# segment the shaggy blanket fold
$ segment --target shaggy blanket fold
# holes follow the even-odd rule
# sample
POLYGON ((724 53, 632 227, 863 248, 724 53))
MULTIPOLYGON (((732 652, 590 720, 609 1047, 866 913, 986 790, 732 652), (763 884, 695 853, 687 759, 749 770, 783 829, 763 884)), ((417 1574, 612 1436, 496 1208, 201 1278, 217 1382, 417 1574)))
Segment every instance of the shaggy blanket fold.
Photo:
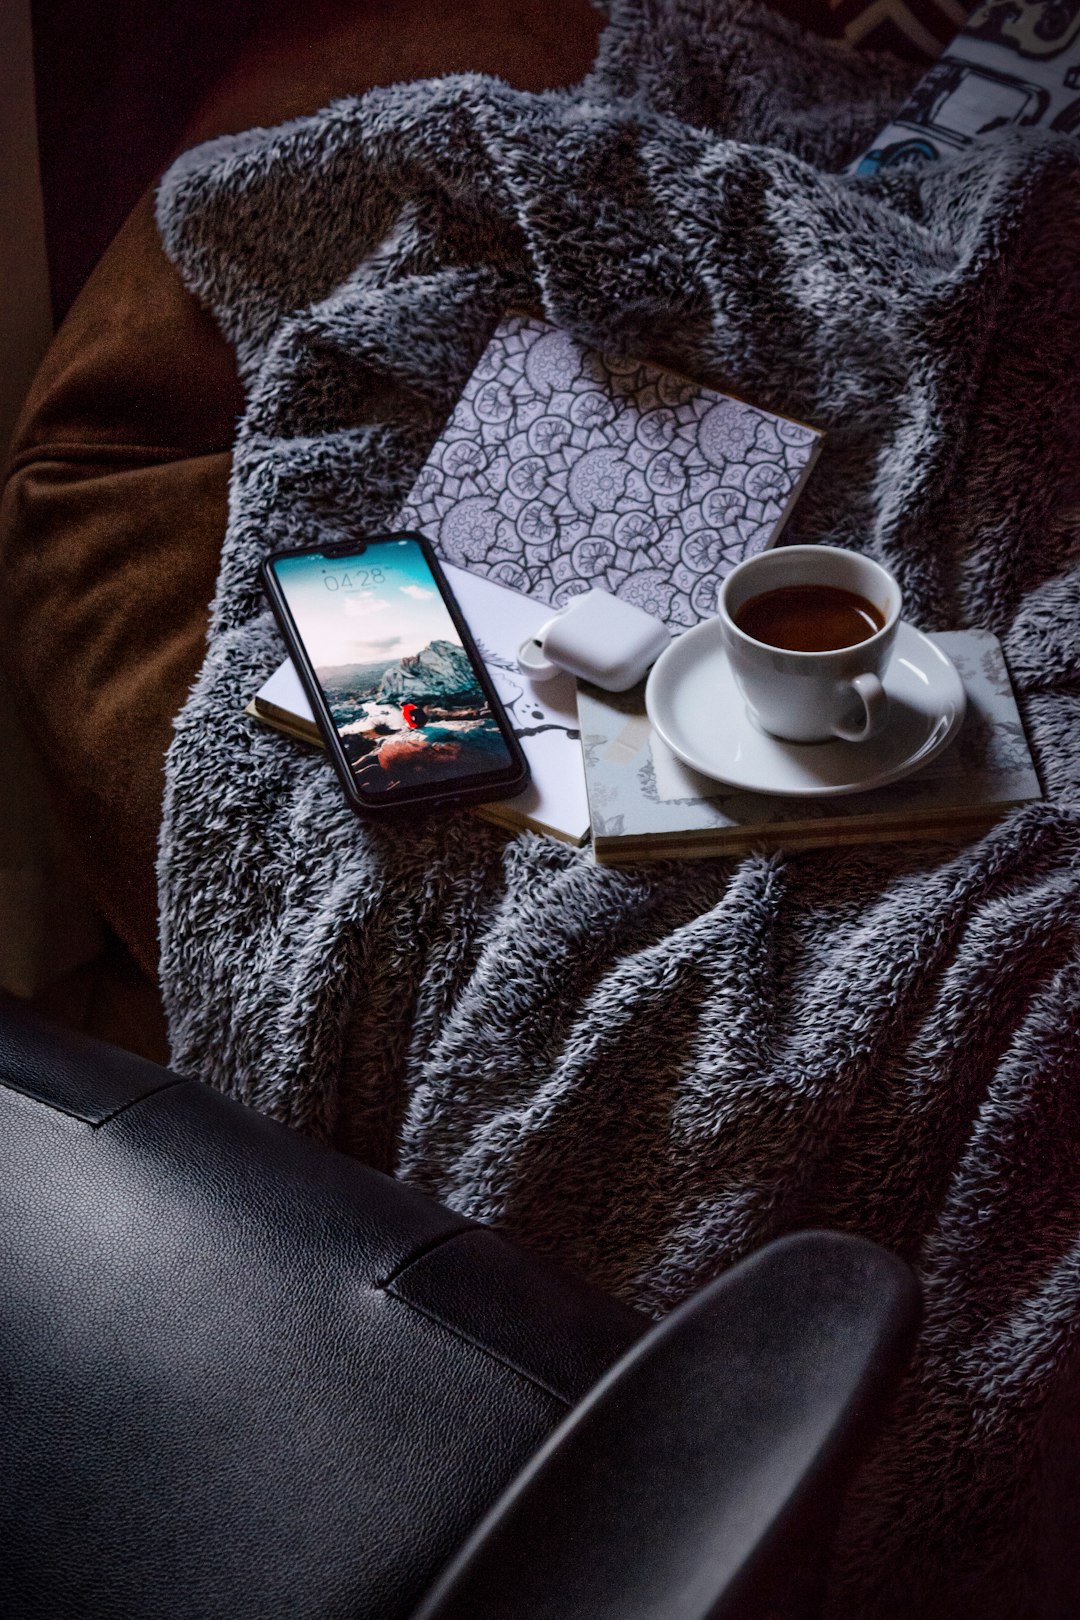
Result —
POLYGON ((938 167, 854 181, 838 171, 872 140, 909 87, 911 72, 828 45, 736 0, 617 0, 593 74, 575 90, 530 95, 473 75, 375 91, 293 124, 211 143, 181 158, 161 186, 158 215, 168 253, 238 349, 249 400, 236 445, 231 512, 206 664, 175 729, 161 847, 162 971, 176 1064, 289 1123, 346 1148, 658 1314, 770 1236, 808 1224, 862 1231, 912 1260, 925 1286, 925 1329, 893 1420, 851 1494, 829 1580, 829 1620, 1009 1620, 1080 1613, 1080 1581, 1061 1552, 1076 1540, 1080 1297, 1080 403, 1080 142, 1007 133, 938 167), (399 828, 359 824, 322 758, 248 722, 242 705, 283 655, 255 576, 266 549, 387 527, 503 308, 524 300, 599 348, 647 355, 828 430, 826 449, 785 536, 862 548, 894 569, 919 627, 987 626, 1001 635, 1047 797, 967 847, 903 846, 611 871, 540 836, 508 837, 465 813, 399 828))

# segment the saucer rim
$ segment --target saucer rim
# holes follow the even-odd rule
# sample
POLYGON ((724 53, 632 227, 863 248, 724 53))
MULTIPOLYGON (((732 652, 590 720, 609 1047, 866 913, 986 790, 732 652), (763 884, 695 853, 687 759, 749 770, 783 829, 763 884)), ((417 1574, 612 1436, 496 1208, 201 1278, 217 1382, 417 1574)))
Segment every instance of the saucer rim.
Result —
MULTIPOLYGON (((905 632, 932 652, 934 661, 948 666, 941 676, 954 684, 954 692, 942 698, 935 711, 939 719, 945 719, 951 706, 952 716, 941 737, 911 754, 891 769, 871 773, 858 780, 838 785, 815 786, 796 791, 738 781, 718 775, 674 742, 654 713, 658 703, 656 694, 663 686, 662 665, 671 662, 690 636, 704 639, 702 633, 708 630, 717 638, 717 651, 727 664, 729 659, 720 634, 720 621, 715 616, 700 623, 673 641, 650 670, 645 693, 645 709, 653 729, 677 758, 698 774, 739 792, 791 799, 832 798, 872 791, 903 779, 926 766, 949 746, 963 723, 967 707, 967 693, 956 665, 926 634, 906 620, 900 619, 897 625, 897 642, 905 632)), ((818 745, 789 742, 779 738, 771 738, 780 748, 793 750, 818 745)), ((744 709, 742 723, 751 725, 744 709)), ((888 688, 888 671, 884 682, 888 688)))

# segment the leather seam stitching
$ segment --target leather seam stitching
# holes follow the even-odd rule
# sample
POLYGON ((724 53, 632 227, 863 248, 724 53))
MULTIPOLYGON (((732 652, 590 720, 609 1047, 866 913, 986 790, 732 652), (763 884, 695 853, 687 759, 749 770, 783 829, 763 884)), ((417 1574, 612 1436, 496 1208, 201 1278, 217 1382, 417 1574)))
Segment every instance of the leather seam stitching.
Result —
POLYGON ((186 1083, 183 1077, 175 1076, 150 1091, 118 1105, 106 1115, 92 1118, 72 1107, 66 1107, 41 1096, 25 1087, 5 1078, 0 1080, 0 1086, 29 1100, 51 1111, 84 1124, 95 1130, 117 1118, 120 1114, 174 1086, 186 1083))
POLYGON ((152 1091, 143 1094, 119 1105, 107 1115, 103 1117, 94 1124, 95 1129, 112 1121, 121 1115, 147 1101, 174 1087, 188 1083, 182 1076, 173 1076, 152 1091))
POLYGON ((438 1313, 397 1292, 393 1286, 385 1285, 384 1290, 388 1295, 440 1327, 461 1341, 468 1344, 496 1363, 511 1371, 531 1385, 555 1400, 569 1412, 575 1404, 541 1378, 523 1367, 513 1359, 493 1349, 459 1327, 449 1322, 438 1313))
POLYGON ((414 1266, 445 1245, 475 1229, 470 1226, 463 1226, 448 1232, 442 1232, 420 1245, 408 1255, 383 1279, 379 1281, 378 1286, 388 1291, 414 1266))

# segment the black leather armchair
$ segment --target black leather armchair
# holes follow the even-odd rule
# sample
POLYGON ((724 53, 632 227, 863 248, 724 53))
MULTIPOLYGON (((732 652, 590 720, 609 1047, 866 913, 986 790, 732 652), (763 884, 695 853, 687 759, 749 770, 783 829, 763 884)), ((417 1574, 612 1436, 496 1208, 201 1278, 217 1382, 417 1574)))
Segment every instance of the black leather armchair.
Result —
POLYGON ((0 1008, 0 1615, 16 1620, 602 1620, 691 1620, 808 1613, 843 1489, 905 1363, 918 1309, 909 1270, 866 1241, 812 1232, 781 1240, 721 1278, 658 1327, 498 1237, 353 1161, 315 1146, 198 1083, 44 1025, 19 1008, 0 1008))

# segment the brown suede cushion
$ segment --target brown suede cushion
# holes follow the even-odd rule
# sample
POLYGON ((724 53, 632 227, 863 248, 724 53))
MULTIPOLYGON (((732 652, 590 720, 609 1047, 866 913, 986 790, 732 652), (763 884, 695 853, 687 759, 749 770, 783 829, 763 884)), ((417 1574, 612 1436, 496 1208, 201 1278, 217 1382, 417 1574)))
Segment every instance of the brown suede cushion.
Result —
MULTIPOLYGON (((37 742, 76 854, 102 911, 146 971, 154 974, 157 960, 155 845, 161 810, 164 754, 176 715, 203 657, 207 606, 213 591, 225 520, 230 445, 242 401, 230 350, 182 285, 160 248, 149 195, 137 207, 71 310, 36 380, 16 436, 12 473, 4 493, 0 546, 5 569, 3 654, 24 720, 37 742)), ((302 22, 258 34, 200 114, 184 144, 314 111, 331 99, 376 85, 465 69, 494 73, 525 89, 573 83, 591 66, 601 20, 586 0, 379 0, 358 6, 338 2, 305 8, 302 22)))

